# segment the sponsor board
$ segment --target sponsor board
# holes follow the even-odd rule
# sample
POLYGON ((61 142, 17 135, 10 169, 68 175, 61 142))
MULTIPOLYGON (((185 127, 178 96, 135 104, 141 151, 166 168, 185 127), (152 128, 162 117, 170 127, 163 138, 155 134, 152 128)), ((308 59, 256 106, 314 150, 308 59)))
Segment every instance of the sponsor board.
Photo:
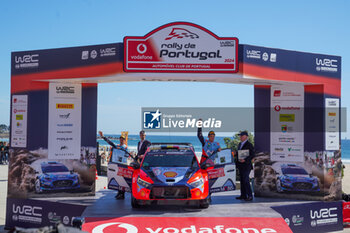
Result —
POLYGON ((222 73, 234 73, 238 71, 238 39, 234 37, 221 38, 204 28, 195 24, 184 22, 177 22, 164 25, 154 30, 143 37, 131 37, 129 36, 124 38, 124 72, 199 72, 222 73))
POLYGON ((338 98, 326 98, 325 101, 325 126, 326 130, 325 137, 325 150, 339 150, 340 148, 340 132, 339 134, 340 126, 340 120, 339 113, 340 103, 338 98))
POLYGON ((49 83, 49 123, 48 146, 48 159, 80 159, 81 135, 81 84, 49 83))
POLYGON ((109 232, 120 233, 124 232, 131 233, 193 233, 236 232, 248 232, 261 233, 286 232, 284 233, 292 232, 288 227, 283 218, 251 218, 229 217, 147 217, 131 217, 109 218, 91 218, 87 217, 82 229, 84 231, 95 233, 109 232))
POLYGON ((71 204, 62 203, 46 201, 29 199, 21 199, 7 198, 6 213, 6 227, 9 228, 17 227, 30 228, 37 228, 45 226, 55 226, 57 222, 61 222, 65 225, 70 226, 74 217, 78 217, 81 216, 86 207, 86 206, 71 204))
POLYGON ((11 147, 18 148, 23 148, 27 147, 27 131, 28 99, 28 95, 13 95, 12 98, 12 104, 11 102, 12 107, 11 128, 11 147))
POLYGON ((270 104, 271 108, 270 129, 270 141, 271 159, 272 161, 287 162, 303 162, 304 158, 303 154, 304 152, 304 110, 303 112, 304 104, 304 89, 303 85, 292 84, 290 85, 281 85, 271 86, 271 99, 270 104), (276 149, 284 149, 282 150, 276 151, 276 149))
POLYGON ((287 223, 292 231, 296 233, 313 232, 323 232, 338 231, 343 230, 342 215, 342 202, 316 202, 312 203, 307 203, 291 205, 278 206, 270 207, 279 213, 280 213, 287 223))

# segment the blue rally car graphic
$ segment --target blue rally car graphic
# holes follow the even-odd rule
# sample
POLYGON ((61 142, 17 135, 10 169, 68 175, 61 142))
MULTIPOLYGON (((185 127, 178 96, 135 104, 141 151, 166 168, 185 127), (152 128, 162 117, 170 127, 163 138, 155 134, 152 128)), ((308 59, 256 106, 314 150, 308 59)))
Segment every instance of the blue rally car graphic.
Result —
POLYGON ((41 193, 45 191, 64 190, 76 189, 80 188, 79 179, 78 174, 74 173, 67 168, 64 164, 57 162, 41 162, 39 170, 37 173, 35 184, 35 193, 41 193))
POLYGON ((281 165, 281 174, 277 177, 276 184, 276 188, 277 192, 293 191, 298 192, 318 192, 321 190, 320 189, 317 177, 311 175, 307 173, 307 171, 302 167, 295 164, 285 164, 281 165))

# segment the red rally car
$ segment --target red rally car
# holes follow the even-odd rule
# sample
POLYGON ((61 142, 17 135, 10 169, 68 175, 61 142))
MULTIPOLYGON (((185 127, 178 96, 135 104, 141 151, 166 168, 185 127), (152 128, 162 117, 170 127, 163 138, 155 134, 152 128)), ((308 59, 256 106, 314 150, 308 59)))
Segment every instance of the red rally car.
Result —
POLYGON ((133 208, 137 208, 143 205, 154 204, 183 204, 196 205, 202 208, 208 208, 210 201, 210 193, 235 190, 235 181, 235 167, 231 153, 229 149, 216 153, 203 163, 199 164, 198 159, 191 144, 185 143, 153 143, 148 149, 141 164, 135 163, 130 154, 122 150, 114 149, 112 156, 108 165, 108 189, 123 190, 127 192, 131 192, 131 204, 133 208))

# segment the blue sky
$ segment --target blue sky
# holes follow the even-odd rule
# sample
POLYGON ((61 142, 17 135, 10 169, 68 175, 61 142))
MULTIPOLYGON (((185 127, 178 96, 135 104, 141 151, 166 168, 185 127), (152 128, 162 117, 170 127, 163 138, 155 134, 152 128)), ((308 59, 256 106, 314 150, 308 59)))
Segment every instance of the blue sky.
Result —
MULTIPOLYGON (((332 1, 311 0, 279 1, 180 1, 151 1, 122 1, 90 0, 30 1, 2 0, 0 4, 0 81, 0 123, 9 124, 10 88, 10 51, 32 50, 122 42, 124 35, 142 36, 158 26, 175 21, 189 21, 205 27, 220 36, 234 36, 239 38, 240 43, 293 50, 336 55, 342 56, 342 107, 350 107, 349 77, 350 73, 350 39, 349 14, 350 4, 348 0, 332 1)), ((179 107, 185 106, 204 107, 253 107, 253 87, 244 85, 205 83, 110 83, 99 85, 98 128, 107 133, 118 133, 122 130, 128 130, 132 133, 138 132, 140 125, 140 108, 148 106, 179 107)), ((350 137, 350 133, 342 136, 350 137)))

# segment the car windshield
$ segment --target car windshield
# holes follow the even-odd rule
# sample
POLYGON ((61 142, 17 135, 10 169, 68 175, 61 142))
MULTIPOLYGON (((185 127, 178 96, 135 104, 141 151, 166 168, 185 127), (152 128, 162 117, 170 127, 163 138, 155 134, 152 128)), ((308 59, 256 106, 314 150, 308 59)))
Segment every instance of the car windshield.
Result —
POLYGON ((295 174, 308 175, 308 174, 304 169, 300 168, 282 168, 282 173, 285 175, 290 174, 288 175, 292 174, 291 175, 295 174))
POLYGON ((69 171, 67 167, 63 165, 55 165, 51 166, 42 166, 42 169, 43 173, 48 173, 63 172, 67 172, 69 171))
POLYGON ((145 157, 142 166, 147 168, 148 167, 190 167, 194 168, 198 167, 198 163, 194 153, 190 153, 148 153, 145 157))

